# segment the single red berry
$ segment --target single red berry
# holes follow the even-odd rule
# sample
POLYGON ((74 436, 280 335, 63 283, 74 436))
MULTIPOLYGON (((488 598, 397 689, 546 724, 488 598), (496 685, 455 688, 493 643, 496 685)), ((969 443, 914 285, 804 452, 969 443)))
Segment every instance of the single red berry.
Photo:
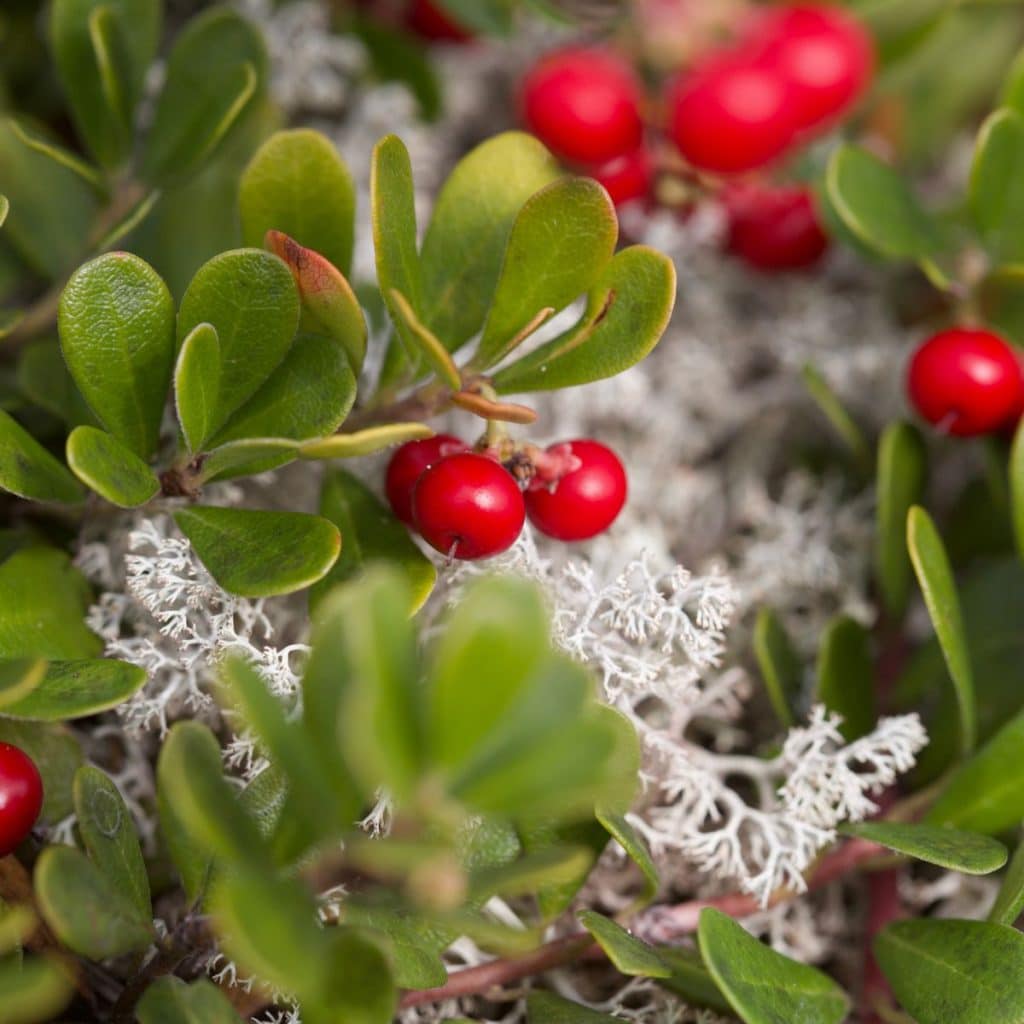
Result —
POLYGON ((811 191, 803 186, 774 186, 747 182, 727 189, 722 198, 728 215, 729 228, 727 249, 748 264, 763 271, 795 270, 810 267, 822 257, 828 246, 828 239, 823 231, 815 208, 811 191))
POLYGON ((762 47, 758 58, 783 77, 789 86, 801 130, 819 128, 841 116, 861 97, 871 82, 875 63, 874 45, 869 33, 855 17, 833 5, 806 4, 784 7, 769 11, 755 21, 751 34, 750 45, 762 47))
POLYGON ((954 328, 934 335, 917 348, 909 364, 907 383, 910 401, 925 420, 952 434, 966 436, 988 433, 1002 427, 1018 406, 1024 382, 1016 352, 1000 336, 988 330, 954 328))
POLYGON ((43 787, 41 778, 33 760, 19 748, 5 743, 0 743, 0 856, 7 856, 28 836, 39 816, 43 800, 43 787))
POLYGON ((632 70, 614 55, 600 50, 571 48, 557 51, 541 59, 524 78, 521 88, 521 105, 526 126, 557 155, 567 161, 590 165, 599 164, 637 149, 642 141, 643 128, 640 113, 642 90, 632 70))
POLYGON ((590 169, 586 173, 597 181, 606 189, 616 206, 647 197, 650 193, 653 179, 653 164, 649 153, 643 146, 631 152, 618 157, 590 169))
POLYGON ((472 32, 459 23, 445 11, 439 8, 433 0, 411 0, 405 19, 406 26, 422 38, 440 42, 466 43, 474 38, 472 32))
POLYGON ((678 77, 668 92, 668 134, 689 163, 702 170, 723 174, 738 174, 763 167, 780 158, 794 142, 798 124, 790 89, 784 78, 773 68, 752 63, 746 54, 730 54, 678 77))
POLYGON ((460 438, 445 434, 439 434, 429 438, 405 443, 394 452, 388 464, 385 480, 385 492, 394 514, 406 525, 413 526, 412 493, 423 472, 446 455, 468 450, 468 446, 460 438))
POLYGON ((446 456, 423 473, 413 492, 412 506, 416 527, 426 541, 439 551, 461 559, 472 560, 496 555, 509 548, 520 534, 525 518, 524 496, 513 476, 498 462, 484 455, 465 452, 446 456))
POLYGON ((627 497, 627 477, 621 462, 613 451, 601 443, 586 439, 577 439, 564 444, 579 464, 551 485, 538 483, 526 492, 526 506, 530 521, 544 534, 563 541, 578 541, 590 538, 604 531, 614 522, 624 505, 627 497))

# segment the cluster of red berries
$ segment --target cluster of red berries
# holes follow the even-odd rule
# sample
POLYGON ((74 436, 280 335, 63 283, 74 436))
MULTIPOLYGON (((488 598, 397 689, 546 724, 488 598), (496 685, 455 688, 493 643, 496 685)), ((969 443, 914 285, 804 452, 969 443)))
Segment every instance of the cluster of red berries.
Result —
POLYGON ((959 436, 974 436, 1015 429, 1024 411, 1024 376, 1018 354, 1014 347, 996 333, 985 329, 953 328, 935 334, 920 345, 913 354, 908 368, 907 389, 912 404, 923 418, 944 432, 959 436))
POLYGON ((565 541, 582 541, 603 532, 614 522, 626 500, 627 482, 624 468, 614 452, 594 440, 580 439, 555 445, 540 454, 525 477, 523 459, 513 459, 516 475, 491 453, 474 451, 456 436, 437 435, 429 439, 405 443, 393 454, 386 472, 385 491, 395 515, 441 553, 469 560, 491 557, 508 549, 520 534, 527 516, 536 528, 547 535, 565 541), (552 474, 542 471, 546 464, 558 467, 552 474))
POLYGON ((5 743, 0 743, 0 857, 6 856, 14 851, 28 835, 39 817, 43 800, 43 787, 39 773, 33 760, 19 748, 5 743))
MULTIPOLYGON (((625 61, 603 48, 572 48, 556 51, 539 61, 523 80, 520 103, 525 124, 562 160, 602 183, 617 204, 651 197, 656 168, 649 137, 664 134, 694 170, 725 177, 763 169, 834 125, 862 96, 872 77, 875 55, 869 34, 851 15, 831 5, 807 4, 762 10, 741 30, 734 45, 711 54, 668 84, 659 131, 649 132, 643 113, 657 105, 647 102, 639 77, 625 61)), ((797 269, 813 264, 828 247, 809 191, 804 187, 749 181, 724 188, 723 199, 730 223, 729 250, 757 268, 767 270, 797 269)))

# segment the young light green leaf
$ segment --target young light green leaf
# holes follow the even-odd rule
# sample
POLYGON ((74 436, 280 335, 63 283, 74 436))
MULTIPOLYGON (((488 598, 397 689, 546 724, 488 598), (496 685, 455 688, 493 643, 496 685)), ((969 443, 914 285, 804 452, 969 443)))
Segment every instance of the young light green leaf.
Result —
POLYGON ((166 285, 151 267, 136 256, 121 252, 102 255, 76 270, 61 296, 59 316, 60 339, 65 360, 78 388, 106 429, 143 459, 155 451, 174 359, 174 304, 166 285))
POLYGON ((67 438, 66 453, 68 464, 78 478, 108 501, 122 508, 133 508, 146 504, 161 491, 160 481, 149 465, 113 435, 95 427, 84 425, 75 428, 67 438))
POLYGON ((22 721, 0 717, 0 741, 17 746, 32 758, 42 776, 44 796, 41 818, 44 822, 54 825, 73 813, 72 782, 75 773, 83 762, 83 754, 78 740, 68 727, 47 723, 22 721))
POLYGON ((761 607, 758 612, 755 624, 753 642, 755 654, 768 695, 776 715, 783 726, 788 728, 796 723, 795 707, 801 698, 803 686, 803 667, 782 624, 774 612, 769 607, 761 607))
POLYGON ((599 807, 596 814, 597 819, 612 838, 620 845, 627 855, 639 869, 645 881, 645 885, 638 899, 640 905, 648 904, 655 898, 660 887, 660 879, 658 870, 646 844, 624 815, 609 812, 599 807))
POLYGON ((63 465, 8 414, 0 409, 0 489, 34 501, 51 501, 70 504, 82 502, 83 493, 79 485, 63 465))
POLYGON ((840 827, 841 834, 860 837, 878 843, 907 856, 948 869, 968 874, 981 875, 998 871, 1007 861, 1007 851, 1003 844, 986 835, 928 824, 879 821, 847 824, 840 827))
POLYGON ((419 320, 407 298, 398 289, 391 289, 388 297, 389 306, 403 336, 414 346, 420 361, 430 366, 440 382, 444 384, 454 392, 460 390, 462 385, 460 373, 451 355, 436 336, 419 320))
POLYGON ((311 588, 310 605, 313 610, 334 586, 361 576, 370 564, 384 560, 401 571, 408 583, 412 605, 410 611, 417 611, 429 595, 436 580, 436 569, 411 538, 408 531, 391 513, 369 488, 356 477, 342 469, 338 468, 326 473, 321 491, 320 514, 335 524, 345 539, 340 556, 326 576, 311 588))
POLYGON ((669 322, 675 300, 676 278, 674 265, 667 257, 645 246, 632 246, 617 253, 607 265, 588 295, 586 309, 580 321, 563 334, 510 364, 495 375, 494 386, 501 394, 571 387, 617 375, 643 359, 657 344, 669 322))
POLYGON ((175 521, 193 545, 196 555, 221 586, 229 592, 248 597, 263 597, 289 593, 309 586, 324 576, 336 561, 341 549, 341 537, 335 525, 323 518, 299 513, 195 506, 175 512, 175 521))
POLYGON ((174 376, 175 400, 178 418, 189 451, 199 453, 211 435, 217 410, 221 367, 221 352, 216 328, 210 323, 201 323, 194 327, 183 340, 178 355, 174 376))
POLYGON ((659 983, 670 991, 682 997, 687 1004, 711 1009, 724 1014, 731 1014, 732 1008, 708 970, 698 950, 684 947, 657 947, 661 959, 669 966, 671 973, 667 978, 659 978, 659 983))
POLYGON ((261 35, 255 27, 226 6, 216 6, 193 19, 179 35, 168 59, 166 82, 159 98, 142 164, 142 171, 147 180, 159 185, 189 177, 201 168, 236 123, 250 102, 262 89, 267 70, 267 55, 261 35))
POLYGON ((1024 260, 1024 115, 1012 109, 1002 108, 990 115, 981 128, 977 139, 969 186, 970 207, 975 224, 988 249, 996 261, 1024 260))
POLYGON ((41 957, 33 957, 22 962, 12 957, 0 963, 0 1005, 4 1006, 5 1024, 37 1024, 41 1021, 54 1019, 69 1003, 74 993, 74 987, 65 970, 55 962, 41 957))
POLYGON ((526 998, 527 1021, 531 1024, 612 1024, 620 1018, 612 1015, 603 1013, 543 990, 533 990, 526 998))
POLYGON ((139 1024, 241 1024, 241 1020, 225 993, 205 977, 189 983, 171 975, 159 978, 148 987, 136 1007, 136 1016, 139 1024))
POLYGON ((291 461, 298 455, 299 443, 290 439, 273 437, 261 438, 257 437, 231 441, 212 449, 203 457, 199 480, 203 484, 219 479, 250 475, 279 467, 291 461))
POLYGON ((24 696, 0 709, 2 716, 27 720, 55 722, 90 716, 115 707, 133 695, 146 681, 146 671, 140 667, 126 662, 109 659, 54 661, 49 662, 44 679, 24 696))
POLYGON ((101 770, 86 764, 75 775, 73 790, 78 827, 90 859, 113 886, 132 901, 141 921, 148 924, 153 916, 149 881, 133 819, 116 785, 101 770))
POLYGON ((895 422, 886 427, 879 442, 876 484, 877 499, 874 562, 875 576, 889 615, 897 620, 902 617, 909 599, 911 580, 911 564, 907 546, 906 522, 909 511, 922 497, 927 470, 927 453, 920 432, 909 423, 895 422))
POLYGON ((249 246, 261 246, 268 231, 273 230, 291 237, 301 246, 315 251, 346 275, 350 270, 354 238, 355 193, 351 174, 330 140, 321 133, 310 129, 297 129, 274 133, 255 154, 242 177, 239 190, 239 200, 244 243, 249 246))
POLYGON ((79 850, 65 846, 50 846, 43 851, 36 864, 34 878, 39 908, 46 922, 64 945, 76 953, 94 960, 100 960, 144 949, 153 941, 154 933, 150 922, 141 920, 137 909, 129 897, 118 888, 79 850))
POLYGON ((961 749, 965 755, 975 746, 977 731, 973 676, 952 569, 936 527, 927 512, 921 506, 914 506, 907 516, 907 548, 956 692, 960 711, 961 749))
POLYGON ((1024 910, 1024 843, 1020 843, 1014 852, 994 903, 988 914, 987 920, 994 923, 1013 926, 1024 910))
POLYGON ((609 918, 589 910, 578 913, 577 917, 606 953, 614 966, 624 975, 657 978, 669 978, 672 970, 661 958, 658 952, 652 947, 638 939, 609 918))
POLYGON ((816 699, 830 711, 839 714, 843 719, 839 730, 846 740, 851 742, 873 730, 877 717, 875 702, 875 668, 872 656, 869 632, 858 622, 847 615, 840 615, 830 622, 823 636, 818 656, 816 673, 817 683, 816 699))
POLYGON ((850 1002, 836 983, 821 971, 783 956, 757 940, 732 918, 712 907, 701 911, 698 931, 702 955, 714 979, 734 1011, 747 1024, 839 1024, 846 1018, 850 1002), (771 978, 771 985, 765 985, 765 978, 771 978))
POLYGON ((552 182, 526 201, 513 223, 494 297, 473 364, 483 370, 501 361, 511 349, 511 343, 542 309, 559 311, 595 285, 614 253, 619 232, 614 207, 606 191, 592 179, 568 177, 552 182))
POLYGON ((273 255, 258 249, 239 249, 220 254, 207 262, 197 271, 182 299, 178 319, 178 338, 180 343, 200 324, 209 323, 217 330, 221 357, 217 405, 210 419, 210 431, 219 430, 233 413, 255 394, 282 362, 292 346, 299 320, 299 297, 291 274, 285 264, 273 255))
POLYGON ((854 457, 859 468, 867 473, 871 471, 874 461, 871 449, 863 432, 819 371, 812 364, 807 363, 802 370, 804 384, 814 400, 854 457))
POLYGON ((357 457, 371 454, 408 441, 424 439, 433 436, 434 432, 429 425, 414 422, 389 424, 378 427, 373 427, 347 434, 341 433, 307 442, 302 445, 299 453, 301 458, 318 460, 357 457))
POLYGON ((40 685, 46 674, 48 664, 44 659, 19 658, 15 659, 0 659, 0 715, 7 706, 17 702, 28 695, 40 685))
POLYGON ((901 1004, 921 1024, 948 1024, 952 1021, 969 1021, 973 1024, 1004 1024, 1024 1020, 1024 935, 1006 926, 971 920, 916 919, 895 922, 879 933, 874 942, 875 957, 901 1004))

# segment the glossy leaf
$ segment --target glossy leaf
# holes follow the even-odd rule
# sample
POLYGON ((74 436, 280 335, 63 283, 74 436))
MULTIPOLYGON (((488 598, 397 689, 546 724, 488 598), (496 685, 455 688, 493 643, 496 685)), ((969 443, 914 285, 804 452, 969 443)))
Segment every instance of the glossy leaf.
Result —
POLYGON ((41 1021, 54 1019, 71 1000, 74 991, 73 986, 65 971, 56 962, 39 957, 20 962, 14 958, 0 962, 0 1004, 4 1009, 5 1024, 37 1024, 41 1021))
POLYGON ((996 111, 985 121, 978 135, 969 185, 969 199, 975 224, 988 249, 996 260, 1010 261, 1024 259, 1024 121, 1024 115, 1012 109, 1004 108, 996 111))
POLYGON ((140 667, 127 662, 108 659, 93 660, 51 661, 42 682, 21 699, 3 707, 0 712, 4 716, 28 720, 53 722, 85 717, 111 709, 122 703, 139 690, 146 681, 146 671, 140 667))
POLYGON ((975 745, 977 732, 976 713, 972 670, 955 583, 947 555, 934 524, 926 511, 918 505, 910 510, 907 522, 907 544, 913 566, 920 586, 956 692, 960 712, 961 748, 964 753, 970 752, 975 745))
POLYGON ((994 923, 1013 926, 1024 910, 1024 843, 1020 843, 1014 852, 994 903, 989 912, 987 920, 994 923))
POLYGON ((166 81, 157 104, 141 170, 148 181, 161 185, 186 178, 197 171, 213 154, 262 87, 267 70, 267 56, 259 30, 226 6, 216 6, 193 19, 178 36, 168 58, 166 81))
POLYGON ((192 544, 197 556, 221 586, 229 592, 248 597, 263 597, 292 592, 309 586, 327 573, 340 553, 341 539, 336 527, 324 518, 297 513, 196 506, 175 512, 175 521, 192 544))
POLYGON ((827 709, 842 716, 840 731, 847 741, 853 741, 873 730, 877 717, 875 702, 875 669, 868 630, 850 616, 841 615, 830 622, 823 636, 817 662, 817 683, 816 700, 824 704, 827 709))
POLYGON ((762 607, 758 612, 754 630, 753 645, 758 664, 771 704, 780 723, 785 727, 791 727, 796 722, 795 707, 801 698, 803 686, 803 667, 782 624, 774 612, 768 607, 762 607))
POLYGON ((922 437, 916 428, 906 422, 896 422, 885 428, 879 443, 876 485, 877 498, 874 562, 875 575, 888 612, 895 619, 901 618, 909 600, 912 568, 907 547, 906 523, 909 510, 922 498, 927 470, 927 455, 922 437))
POLYGON ((66 453, 68 464, 78 478, 108 501, 122 508, 134 508, 145 504, 161 492, 161 484, 153 470, 128 447, 111 434, 94 427, 84 425, 75 428, 67 439, 66 453))
POLYGON ((330 140, 320 132, 308 129, 275 132, 257 151, 241 179, 239 197, 243 235, 246 246, 261 246, 268 231, 273 230, 291 237, 301 246, 315 251, 346 275, 350 271, 354 239, 355 193, 351 174, 330 140))
POLYGON ((670 976, 671 970, 654 948, 636 938, 609 918, 588 910, 579 913, 577 917, 606 953, 614 966, 625 975, 646 977, 665 978, 670 976))
POLYGON ((948 1024, 956 1019, 974 1024, 1004 1024, 1024 1020, 1024 935, 1008 927, 978 921, 919 919, 894 922, 883 930, 874 941, 875 957, 900 1002, 919 1024, 948 1024))
POLYGON ((399 522, 370 489, 355 476, 338 467, 325 476, 320 499, 320 514, 335 524, 344 539, 341 555, 326 576, 310 590, 311 609, 315 608, 333 586, 359 577, 375 562, 384 561, 399 569, 407 580, 412 604, 411 611, 417 611, 429 595, 436 579, 436 569, 411 538, 407 529, 399 522))
POLYGON ((241 1020, 225 993, 205 977, 189 983, 171 975, 156 979, 146 990, 135 1009, 139 1024, 240 1024, 241 1020))
POLYGON ((65 360, 78 388, 105 428, 143 459, 155 451, 174 358, 174 305, 166 285, 147 263, 128 253, 109 253, 87 263, 73 274, 61 297, 59 319, 60 340, 65 360))
POLYGON ((783 956, 757 940, 732 918, 713 908, 705 908, 700 914, 699 935, 701 952, 712 976, 733 1009, 748 1024, 839 1024, 845 1019, 849 1008, 848 999, 836 983, 821 971, 783 956))
POLYGON ((83 498, 83 492, 74 478, 60 462, 31 436, 22 426, 5 412, 0 409, 0 489, 31 500, 78 504, 83 498))
POLYGON ((585 314, 574 327, 499 371, 494 378, 495 388, 503 394, 570 387, 617 375, 643 359, 657 344, 669 322, 675 300, 676 278, 674 265, 667 257, 645 246, 632 246, 615 254, 588 295, 585 314))
POLYGON ((215 256, 197 271, 182 299, 178 319, 178 338, 180 343, 200 324, 209 322, 217 331, 221 358, 217 405, 210 421, 210 430, 219 430, 233 413, 255 394, 282 362, 292 346, 299 320, 299 298, 292 276, 283 262, 271 254, 255 249, 238 249, 215 256))
POLYGON ((981 875, 997 871, 1007 862, 1007 851, 1003 845, 990 837, 971 832, 925 824, 881 821, 847 824, 840 828, 842 834, 856 836, 878 843, 907 856, 948 869, 968 874, 981 875))
POLYGON ((174 383, 176 410, 185 440, 191 452, 199 452, 212 433, 217 412, 222 358, 216 328, 206 322, 194 327, 182 341, 175 368, 174 383))

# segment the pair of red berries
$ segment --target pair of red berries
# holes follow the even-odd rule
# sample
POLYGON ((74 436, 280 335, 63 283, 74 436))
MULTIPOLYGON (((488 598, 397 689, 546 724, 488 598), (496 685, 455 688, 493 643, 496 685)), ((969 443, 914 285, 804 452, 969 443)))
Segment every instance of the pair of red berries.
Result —
POLYGON ((442 553, 469 560, 491 557, 508 549, 519 536, 527 516, 542 533, 568 542, 588 539, 606 530, 619 514, 626 500, 627 480, 622 464, 611 450, 597 442, 580 438, 557 447, 572 460, 573 468, 547 486, 534 480, 524 493, 514 476, 499 462, 485 454, 474 452, 461 440, 448 434, 403 444, 391 458, 386 474, 385 491, 396 517, 417 530, 429 544, 442 553))
POLYGON ((19 748, 5 743, 0 743, 0 857, 9 855, 29 835, 39 816, 43 800, 43 788, 41 778, 33 760, 19 748))
POLYGON ((1015 428, 1024 410, 1024 377, 1017 352, 1006 340, 988 329, 953 328, 934 335, 919 346, 911 358, 907 378, 908 394, 913 405, 924 419, 944 431, 959 436, 975 436, 1015 428))

